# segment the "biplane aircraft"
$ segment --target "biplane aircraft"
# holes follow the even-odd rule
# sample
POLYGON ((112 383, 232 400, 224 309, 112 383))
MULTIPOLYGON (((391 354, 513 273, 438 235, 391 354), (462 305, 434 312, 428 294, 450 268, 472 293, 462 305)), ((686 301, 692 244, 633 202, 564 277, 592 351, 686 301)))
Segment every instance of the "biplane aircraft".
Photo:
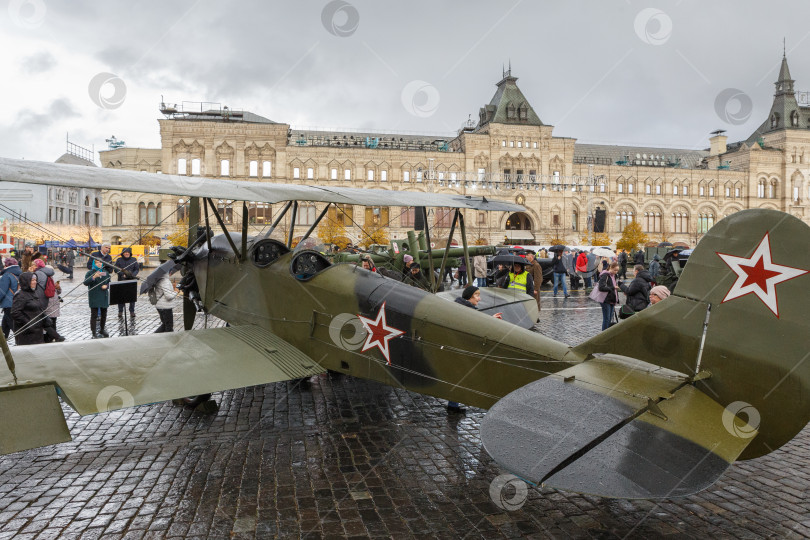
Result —
POLYGON ((205 311, 228 322, 230 327, 56 344, 3 348, 9 369, 0 374, 0 453, 6 453, 71 440, 57 395, 82 415, 181 397, 306 377, 331 370, 490 410, 480 425, 483 447, 503 468, 530 482, 572 491, 619 498, 656 498, 688 495, 710 486, 734 461, 759 457, 787 443, 807 424, 810 413, 810 362, 806 363, 810 319, 805 316, 810 286, 810 229, 796 217, 772 210, 745 210, 727 217, 710 229, 693 253, 672 296, 574 347, 348 264, 332 264, 318 251, 298 250, 265 234, 252 238, 226 230, 210 198, 285 203, 294 215, 298 201, 375 205, 435 206, 514 211, 512 204, 465 196, 371 190, 200 179, 191 189, 185 177, 0 159, 0 181, 116 189, 199 197, 205 202, 192 205, 191 224, 214 217, 223 229, 221 236, 199 235, 177 259, 196 286, 187 288, 186 323, 195 316, 197 301, 205 311), (125 390, 130 400, 109 405, 110 389, 125 390), (123 360, 114 352, 123 348, 140 352, 123 360))

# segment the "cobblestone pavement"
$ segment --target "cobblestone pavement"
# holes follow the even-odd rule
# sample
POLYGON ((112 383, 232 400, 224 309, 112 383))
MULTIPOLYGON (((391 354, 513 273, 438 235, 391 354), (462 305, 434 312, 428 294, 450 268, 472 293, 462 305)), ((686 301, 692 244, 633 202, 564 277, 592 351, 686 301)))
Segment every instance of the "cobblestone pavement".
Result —
MULTIPOLYGON (((0 457, 0 540, 39 538, 310 538, 373 537, 468 538, 559 537, 592 538, 651 537, 782 538, 810 536, 810 504, 806 499, 810 470, 810 433, 806 429, 791 443, 766 457, 734 465, 714 486, 698 495, 659 502, 612 500, 547 489, 529 490, 527 502, 517 511, 501 510, 490 497, 490 485, 502 472, 480 446, 478 426, 485 412, 470 408, 465 416, 447 416, 442 401, 355 378, 319 376, 304 384, 280 383, 215 394, 221 410, 215 415, 203 415, 166 402, 82 418, 65 408, 74 442, 0 457)), ((544 308, 538 330, 569 343, 579 342, 598 331, 602 314, 578 290, 567 300, 543 291, 544 308)), ((89 338, 86 298, 68 294, 58 328, 72 341, 89 338)), ((159 323, 151 305, 139 302, 134 330, 150 333, 159 323)), ((110 329, 113 336, 120 331, 113 307, 110 329)), ((175 328, 182 327, 178 308, 175 328)))

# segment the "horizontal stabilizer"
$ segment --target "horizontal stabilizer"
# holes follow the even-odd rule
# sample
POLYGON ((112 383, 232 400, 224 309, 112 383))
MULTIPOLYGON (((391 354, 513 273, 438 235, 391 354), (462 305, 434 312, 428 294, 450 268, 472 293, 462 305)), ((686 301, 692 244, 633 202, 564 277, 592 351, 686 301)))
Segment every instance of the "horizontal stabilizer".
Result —
POLYGON ((486 451, 504 468, 528 481, 560 489, 617 498, 659 498, 683 496, 700 491, 713 483, 741 453, 756 434, 755 430, 698 390, 680 374, 644 363, 616 356, 603 356, 583 363, 520 388, 500 400, 488 413, 481 425, 481 437, 486 451))
MULTIPOLYGON (((326 371, 306 355, 274 334, 255 326, 237 326, 172 333, 152 334, 69 343, 25 346, 12 348, 18 378, 22 381, 54 381, 70 405, 83 415, 184 397, 311 376, 326 371)), ((0 374, 0 385, 11 382, 11 375, 0 374)))

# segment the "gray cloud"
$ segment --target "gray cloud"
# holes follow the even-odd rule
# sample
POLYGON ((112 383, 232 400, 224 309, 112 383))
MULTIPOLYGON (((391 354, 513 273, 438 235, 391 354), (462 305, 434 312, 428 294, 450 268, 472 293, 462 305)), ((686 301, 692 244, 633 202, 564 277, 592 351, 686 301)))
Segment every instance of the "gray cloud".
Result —
POLYGON ((52 54, 46 51, 40 51, 24 59, 21 64, 21 71, 26 74, 31 75, 38 75, 49 71, 57 65, 57 60, 52 54))
POLYGON ((44 112, 37 112, 33 109, 27 110, 20 113, 14 122, 12 127, 16 130, 23 131, 44 132, 51 126, 64 120, 71 118, 79 117, 80 115, 71 102, 66 98, 58 98, 49 104, 44 112))
MULTIPOLYGON (((554 134, 591 142, 692 147, 706 147, 710 130, 726 128, 731 141, 745 138, 762 122, 771 101, 781 54, 781 37, 787 36, 788 57, 797 89, 810 89, 810 66, 802 61, 810 52, 810 41, 802 17, 784 18, 784 13, 803 8, 801 0, 784 1, 784 9, 775 10, 760 2, 720 0, 708 4, 693 0, 657 6, 672 22, 667 40, 642 40, 635 27, 636 17, 650 2, 549 3, 475 0, 391 2, 347 0, 359 13, 359 25, 343 38, 325 29, 321 14, 328 2, 272 2, 246 0, 238 4, 199 4, 192 0, 103 4, 82 0, 68 4, 52 3, 39 37, 76 53, 90 56, 128 83, 127 107, 134 106, 140 91, 154 92, 154 103, 140 113, 146 123, 159 116, 156 106, 160 93, 169 101, 212 101, 250 110, 277 121, 309 126, 370 128, 428 132, 453 132, 491 98, 503 64, 509 61, 525 95, 544 122, 555 126, 554 134), (747 122, 737 125, 724 125, 713 109, 716 96, 726 88, 738 88, 751 98, 754 110, 747 122), (400 100, 403 88, 413 80, 427 81, 442 97, 433 115, 421 117, 408 112, 400 100), (757 47, 750 47, 752 35, 757 36, 757 47)), ((93 117, 76 119, 77 128, 92 130, 93 117)), ((70 96, 78 103, 84 96, 70 96)))

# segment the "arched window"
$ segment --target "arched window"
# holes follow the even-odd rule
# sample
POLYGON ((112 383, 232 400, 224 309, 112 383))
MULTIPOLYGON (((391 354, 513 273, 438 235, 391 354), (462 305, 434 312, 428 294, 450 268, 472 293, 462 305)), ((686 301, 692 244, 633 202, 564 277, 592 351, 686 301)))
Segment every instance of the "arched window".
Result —
POLYGON ((644 213, 644 229, 646 232, 659 233, 661 232, 661 212, 649 211, 644 213))
POLYGON ((100 202, 98 198, 95 198, 94 203, 95 208, 100 208, 100 202))
MULTIPOLYGON (((217 210, 221 218, 224 223, 229 224, 233 223, 233 200, 224 200, 220 199, 217 203, 217 210)), ((299 210, 300 213, 300 207, 299 210)))
POLYGON ((714 225, 715 217, 712 212, 706 212, 700 214, 698 220, 698 225, 697 232, 701 234, 706 233, 714 225))
POLYGON ((194 175, 200 175, 201 173, 201 160, 198 158, 196 158, 191 160, 191 174, 194 175))
POLYGON ((634 215, 632 210, 627 209, 623 209, 616 212, 616 232, 622 232, 627 225, 634 220, 634 215))
POLYGON ((688 220, 689 216, 686 211, 679 211, 672 214, 672 231, 675 233, 688 233, 688 220))
POLYGON ((147 208, 145 204, 146 203, 141 202, 138 207, 139 209, 139 224, 142 225, 146 225, 147 223, 147 208))
POLYGON ((156 206, 154 203, 150 202, 147 207, 147 225, 155 225, 157 222, 157 217, 156 206))
POLYGON ((184 221, 186 216, 186 205, 185 200, 181 198, 177 203, 177 210, 176 214, 178 223, 184 221))
POLYGON ((572 212, 572 231, 577 231, 578 229, 578 213, 575 209, 572 212))
POLYGON ((89 207, 90 205, 90 201, 89 196, 86 196, 84 200, 84 205, 85 207, 89 207))
POLYGON ((230 176, 230 160, 226 159, 224 159, 220 161, 220 176, 222 176, 226 177, 230 176))
POLYGON ((177 174, 180 175, 187 175, 187 162, 186 158, 180 158, 178 159, 178 163, 177 174))

